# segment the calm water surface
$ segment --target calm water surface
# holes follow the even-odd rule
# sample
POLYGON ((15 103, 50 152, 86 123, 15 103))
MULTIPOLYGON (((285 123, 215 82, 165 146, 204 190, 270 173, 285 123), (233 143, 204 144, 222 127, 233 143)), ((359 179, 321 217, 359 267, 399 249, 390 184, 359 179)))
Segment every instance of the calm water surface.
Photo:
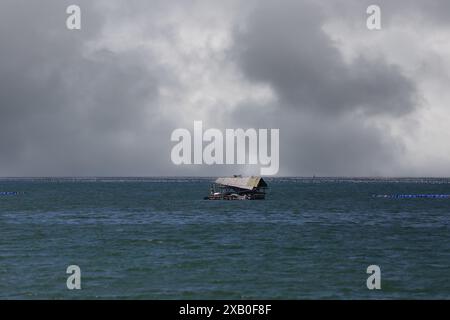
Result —
POLYGON ((373 198, 372 194, 450 194, 450 181, 439 179, 424 180, 316 179, 268 179, 270 190, 266 201, 202 201, 209 190, 210 179, 195 179, 153 178, 149 179, 112 179, 0 180, 0 191, 18 191, 19 195, 0 196, 0 299, 61 299, 74 298, 165 299, 310 299, 411 298, 415 299, 450 298, 450 199, 391 199, 373 198), (366 267, 373 264, 380 265, 382 274, 382 290, 369 291, 366 286, 366 267), (70 291, 66 288, 66 267, 73 264, 79 265, 82 271, 82 289, 70 291))

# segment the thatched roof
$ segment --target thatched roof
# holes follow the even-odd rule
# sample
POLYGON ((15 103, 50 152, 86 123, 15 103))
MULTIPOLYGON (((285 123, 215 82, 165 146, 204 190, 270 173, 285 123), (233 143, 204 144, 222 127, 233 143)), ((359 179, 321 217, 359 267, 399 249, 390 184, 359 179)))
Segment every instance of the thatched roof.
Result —
POLYGON ((248 190, 252 190, 256 188, 267 187, 267 185, 265 181, 260 177, 256 176, 244 177, 238 176, 234 176, 236 177, 230 177, 218 178, 215 182, 216 184, 248 190))

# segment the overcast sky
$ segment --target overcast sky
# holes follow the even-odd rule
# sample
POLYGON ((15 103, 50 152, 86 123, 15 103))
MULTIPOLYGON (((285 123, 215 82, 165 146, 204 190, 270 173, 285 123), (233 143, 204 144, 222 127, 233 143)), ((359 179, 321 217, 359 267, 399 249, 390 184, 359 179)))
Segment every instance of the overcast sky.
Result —
POLYGON ((366 0, 292 1, 217 0, 193 1, 110 0, 84 1, 41 0, 1 0, 0 5, 0 176, 113 176, 222 175, 234 173, 257 173, 254 167, 236 166, 175 166, 170 159, 172 131, 177 128, 193 129, 193 120, 202 120, 206 128, 280 128, 280 176, 450 176, 450 6, 449 0, 378 0, 382 15, 382 30, 372 32, 366 28, 366 8, 375 2, 366 0), (66 28, 66 7, 71 4, 80 5, 82 12, 82 30, 70 31, 66 28))

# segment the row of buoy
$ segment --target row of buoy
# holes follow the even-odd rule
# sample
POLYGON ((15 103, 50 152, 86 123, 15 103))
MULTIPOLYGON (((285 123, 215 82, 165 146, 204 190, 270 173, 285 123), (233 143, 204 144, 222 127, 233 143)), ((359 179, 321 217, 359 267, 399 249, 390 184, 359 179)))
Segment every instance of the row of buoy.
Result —
MULTIPOLYGON (((395 194, 387 195, 389 194, 385 194, 383 195, 372 195, 372 197, 379 198, 450 198, 450 194, 395 194)), ((13 196, 21 194, 18 192, 0 192, 0 196, 13 196)))
POLYGON ((373 197, 380 198, 450 198, 450 195, 446 194, 394 194, 392 195, 373 195, 373 197))

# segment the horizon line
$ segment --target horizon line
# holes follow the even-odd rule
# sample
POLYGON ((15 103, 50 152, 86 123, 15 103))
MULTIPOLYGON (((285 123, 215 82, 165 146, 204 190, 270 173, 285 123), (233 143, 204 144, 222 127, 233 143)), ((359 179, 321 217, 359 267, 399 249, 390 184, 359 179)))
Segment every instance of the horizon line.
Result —
MULTIPOLYGON (((232 175, 200 175, 196 176, 190 175, 153 175, 145 176, 147 175, 137 176, 133 175, 127 176, 128 175, 120 176, 101 175, 97 176, 0 176, 0 179, 127 179, 150 178, 204 178, 227 177, 234 176, 232 175)), ((280 176, 276 175, 272 176, 250 175, 240 175, 243 176, 259 176, 263 178, 291 178, 314 179, 324 179, 322 178, 331 179, 450 179, 450 176, 365 176, 327 175, 320 176, 316 175, 307 176, 305 175, 292 175, 280 176)))

